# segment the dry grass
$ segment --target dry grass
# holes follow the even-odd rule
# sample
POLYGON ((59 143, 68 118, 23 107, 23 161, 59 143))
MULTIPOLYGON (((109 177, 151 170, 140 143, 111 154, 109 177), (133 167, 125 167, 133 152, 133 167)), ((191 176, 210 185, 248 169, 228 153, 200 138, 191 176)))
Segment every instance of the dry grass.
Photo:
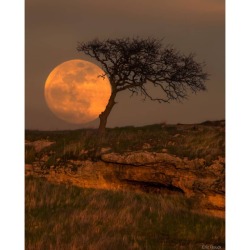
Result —
POLYGON ((82 189, 72 186, 51 184, 42 178, 26 177, 25 189, 26 193, 25 201, 26 209, 25 227, 26 249, 43 250, 59 250, 76 249, 97 250, 150 249, 201 249, 202 244, 212 244, 224 247, 225 220, 191 213, 191 209, 194 204, 189 200, 183 197, 149 194, 137 192, 88 189, 82 189))
MULTIPOLYGON (((121 153, 131 151, 145 150, 155 152, 160 152, 164 151, 182 158, 186 157, 190 159, 201 158, 205 159, 208 165, 220 156, 225 157, 225 129, 224 122, 211 122, 197 125, 174 125, 158 124, 141 127, 127 127, 107 129, 105 138, 102 143, 102 148, 110 148, 110 151, 121 153)), ((58 158, 64 161, 71 159, 76 159, 83 160, 91 158, 91 153, 94 149, 96 138, 96 130, 86 129, 70 131, 26 131, 26 139, 32 141, 46 139, 57 142, 56 143, 34 155, 33 148, 26 148, 26 162, 31 164, 31 161, 43 159, 44 155, 49 156, 45 165, 46 167, 56 164, 58 158)))

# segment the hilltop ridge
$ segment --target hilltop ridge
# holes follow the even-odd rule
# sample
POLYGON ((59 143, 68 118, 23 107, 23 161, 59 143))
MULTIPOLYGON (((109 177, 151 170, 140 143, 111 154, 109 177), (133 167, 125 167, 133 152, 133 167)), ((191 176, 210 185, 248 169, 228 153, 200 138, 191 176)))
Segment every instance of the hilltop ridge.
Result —
POLYGON ((183 195, 196 201, 196 210, 201 212, 223 217, 225 213, 225 160, 224 156, 225 136, 225 121, 207 122, 199 124, 186 125, 180 124, 174 125, 158 124, 136 128, 137 127, 128 127, 108 129, 102 147, 100 160, 96 162, 91 159, 91 151, 94 145, 95 130, 84 130, 57 132, 42 132, 26 131, 26 175, 44 176, 49 180, 55 182, 70 183, 77 186, 104 189, 127 189, 140 190, 146 192, 169 193, 183 195))

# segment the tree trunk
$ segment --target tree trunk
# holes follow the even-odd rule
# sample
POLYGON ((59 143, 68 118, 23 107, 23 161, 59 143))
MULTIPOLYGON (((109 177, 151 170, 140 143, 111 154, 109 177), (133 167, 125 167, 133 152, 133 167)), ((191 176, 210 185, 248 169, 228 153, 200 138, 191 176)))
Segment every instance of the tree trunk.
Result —
POLYGON ((117 92, 112 92, 112 94, 111 95, 108 103, 105 110, 99 115, 100 121, 99 127, 98 130, 98 136, 103 136, 105 134, 105 130, 107 122, 108 117, 113 107, 116 103, 115 101, 116 93, 117 92))
POLYGON ((114 105, 116 104, 115 99, 117 93, 114 90, 111 95, 108 103, 105 109, 99 116, 100 119, 100 123, 98 129, 98 137, 96 143, 95 154, 95 158, 99 158, 101 154, 101 145, 103 141, 105 135, 105 131, 108 117, 114 105))

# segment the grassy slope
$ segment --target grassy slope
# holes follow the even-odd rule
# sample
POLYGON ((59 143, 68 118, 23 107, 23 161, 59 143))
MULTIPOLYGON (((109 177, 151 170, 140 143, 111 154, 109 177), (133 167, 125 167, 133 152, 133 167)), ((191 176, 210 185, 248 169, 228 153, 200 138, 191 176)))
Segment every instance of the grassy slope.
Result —
POLYGON ((224 246, 225 221, 223 219, 215 218, 202 215, 192 214, 189 210, 190 205, 185 198, 175 197, 171 197, 164 195, 155 195, 143 193, 87 189, 82 189, 72 186, 58 185, 52 184, 41 178, 26 177, 26 183, 25 187, 26 195, 26 215, 25 222, 26 250, 33 249, 37 250, 42 249, 50 250, 85 249, 106 250, 115 249, 123 250, 132 249, 201 249, 202 244, 210 244, 224 246))
MULTIPOLYGON (((208 164, 220 156, 225 157, 225 128, 223 122, 212 122, 196 125, 171 125, 159 124, 141 127, 127 127, 108 129, 102 147, 111 147, 110 151, 121 153, 128 151, 133 151, 145 149, 148 151, 159 152, 166 149, 168 153, 181 157, 188 157, 189 159, 200 158, 204 158, 208 164)), ((73 131, 52 131, 48 132, 36 131, 26 131, 26 140, 33 141, 43 139, 47 139, 51 141, 55 141, 57 143, 36 154, 32 147, 26 147, 26 162, 30 163, 36 159, 40 159, 45 155, 49 155, 47 166, 55 164, 58 158, 62 159, 66 161, 70 159, 85 159, 89 157, 88 153, 83 154, 82 151, 91 152, 94 147, 96 130, 86 129, 73 131)))
MULTIPOLYGON (((225 220, 190 213, 189 208, 193 206, 186 199, 148 194, 105 190, 81 189, 72 186, 56 185, 49 183, 42 179, 26 177, 26 249, 66 249, 143 249, 201 249, 201 243, 223 245, 224 241, 225 220)), ((219 156, 224 157, 225 148, 225 130, 223 122, 217 122, 197 125, 168 125, 162 124, 140 127, 128 127, 107 129, 106 137, 103 143, 103 147, 110 147, 111 151, 120 153, 145 149, 149 151, 160 152, 164 149, 170 153, 180 157, 197 158, 204 158, 208 164, 219 156)), ((26 140, 33 141, 44 139, 57 142, 37 153, 32 146, 26 147, 25 154, 26 162, 31 163, 47 156, 45 166, 55 165, 59 157, 63 162, 72 159, 87 159, 94 145, 96 130, 85 129, 73 131, 26 131, 26 140)))

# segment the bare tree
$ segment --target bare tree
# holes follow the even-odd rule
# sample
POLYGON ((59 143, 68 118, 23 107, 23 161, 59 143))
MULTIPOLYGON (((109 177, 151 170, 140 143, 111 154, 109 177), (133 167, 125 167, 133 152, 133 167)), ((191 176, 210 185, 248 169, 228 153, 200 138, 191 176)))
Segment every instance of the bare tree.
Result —
POLYGON ((161 40, 150 38, 145 39, 137 38, 124 38, 120 39, 109 39, 102 41, 96 39, 89 42, 83 42, 78 44, 77 49, 79 52, 83 52, 87 55, 95 59, 100 63, 105 74, 100 77, 108 77, 111 84, 112 90, 110 98, 105 110, 99 115, 100 123, 98 131, 100 136, 104 134, 109 114, 116 103, 115 100, 117 94, 122 91, 128 90, 137 95, 142 95, 144 99, 149 99, 153 101, 164 102, 169 102, 173 100, 180 101, 187 98, 189 90, 194 93, 206 90, 205 82, 208 78, 208 74, 203 71, 204 63, 197 63, 194 59, 194 54, 190 54, 186 56, 182 54, 172 47, 168 46, 164 47, 161 40), (163 96, 154 97, 146 87, 150 84, 161 89, 163 96))

